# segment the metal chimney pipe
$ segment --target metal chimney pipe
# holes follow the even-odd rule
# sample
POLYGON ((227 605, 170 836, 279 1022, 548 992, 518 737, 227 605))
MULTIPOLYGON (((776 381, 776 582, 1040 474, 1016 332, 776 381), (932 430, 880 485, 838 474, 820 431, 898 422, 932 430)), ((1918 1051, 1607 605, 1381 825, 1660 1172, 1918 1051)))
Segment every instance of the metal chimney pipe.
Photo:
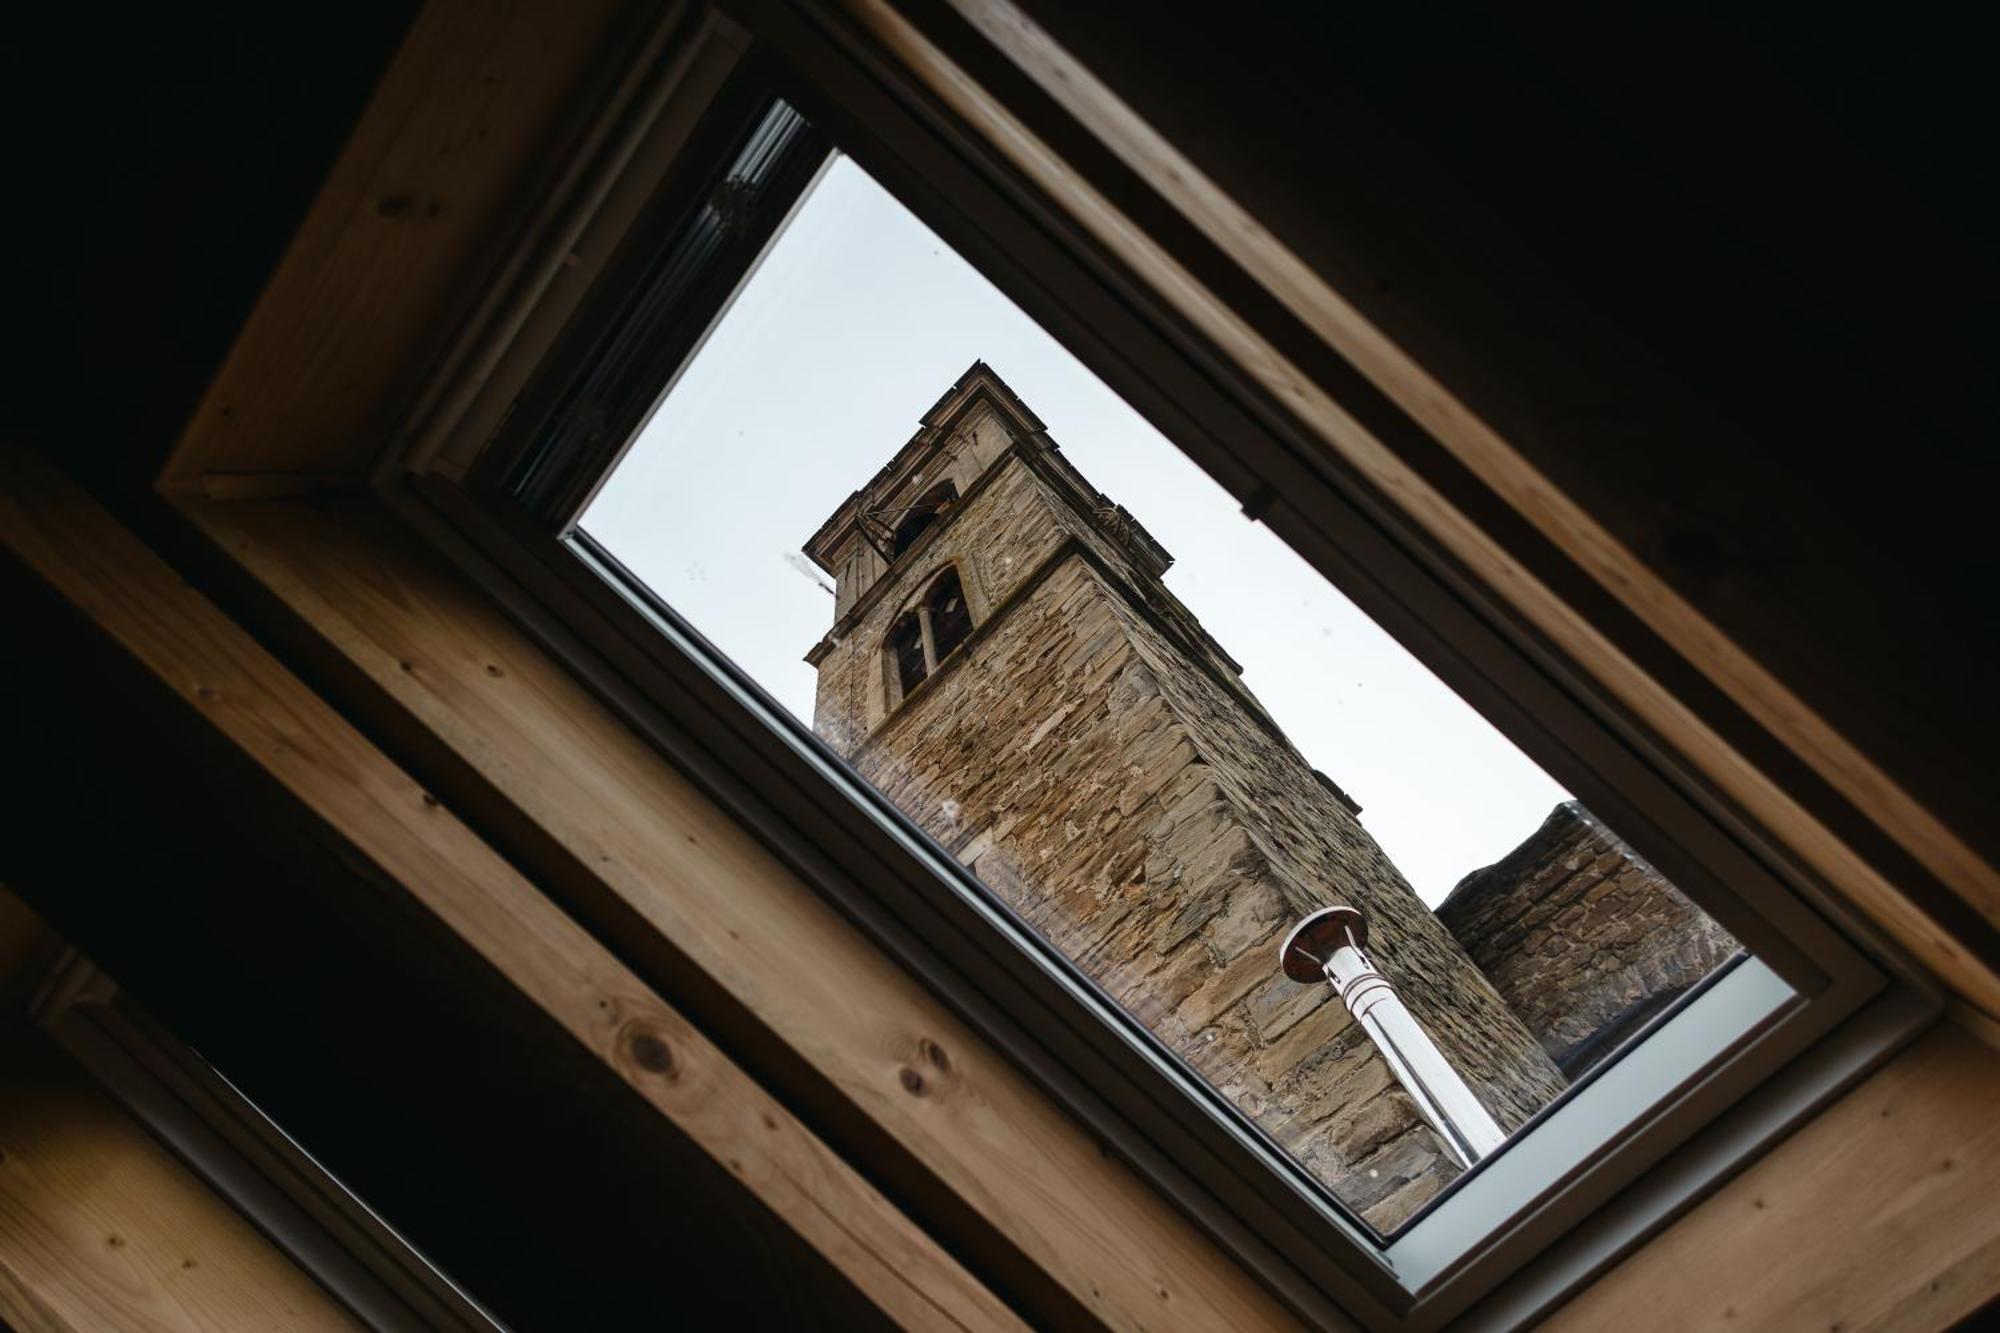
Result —
POLYGON ((1378 1047, 1396 1078, 1464 1167, 1469 1167, 1501 1146, 1507 1136, 1364 953, 1367 931, 1363 913, 1349 906, 1333 906, 1310 914, 1295 927, 1281 947, 1281 965, 1288 978, 1303 983, 1327 980, 1378 1047))

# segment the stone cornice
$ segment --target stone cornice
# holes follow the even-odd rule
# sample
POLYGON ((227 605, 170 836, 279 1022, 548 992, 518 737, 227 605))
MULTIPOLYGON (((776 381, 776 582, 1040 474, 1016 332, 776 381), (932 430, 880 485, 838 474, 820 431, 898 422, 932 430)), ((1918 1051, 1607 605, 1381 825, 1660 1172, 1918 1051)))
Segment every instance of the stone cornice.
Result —
MULTIPOLYGON (((1126 533, 1113 532, 1103 515, 1102 495, 1090 489, 1079 472, 1060 457, 1059 447, 1040 430, 1030 436, 1017 436, 946 511, 910 545, 806 654, 804 660, 816 668, 842 639, 898 584, 909 569, 923 566, 921 557, 998 478, 1009 460, 1020 461, 1112 546, 1123 548, 1136 541, 1153 568, 1143 575, 1158 584, 1157 574, 1172 565, 1172 556, 1123 509, 1116 509, 1126 533)), ((1235 670, 1241 667, 1196 621, 1193 626, 1208 649, 1235 670)))
POLYGON ((1003 470, 1004 463, 1013 458, 1026 458, 1018 437, 959 497, 891 563, 889 567, 837 620, 805 656, 807 664, 818 666, 832 650, 894 587, 900 584, 910 569, 920 567, 922 554, 967 511, 972 500, 984 493, 1003 470))
POLYGON ((837 573, 828 559, 845 529, 857 519, 863 499, 894 488, 901 478, 936 453, 977 405, 988 402, 1013 422, 1015 436, 1043 433, 1045 426, 985 362, 976 360, 920 419, 920 426, 872 478, 848 497, 806 542, 802 549, 824 572, 837 573))

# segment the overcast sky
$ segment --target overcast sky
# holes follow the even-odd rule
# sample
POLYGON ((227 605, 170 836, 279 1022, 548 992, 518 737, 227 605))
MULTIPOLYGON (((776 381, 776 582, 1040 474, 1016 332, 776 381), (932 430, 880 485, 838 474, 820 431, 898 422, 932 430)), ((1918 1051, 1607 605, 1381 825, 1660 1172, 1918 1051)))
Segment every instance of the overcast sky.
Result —
POLYGON ((1092 484, 1132 512, 1177 559, 1165 581, 1244 668, 1244 678, 1306 756, 1363 804, 1362 821, 1427 901, 1435 905, 1463 875, 1498 858, 1528 835, 1566 793, 1266 529, 1246 521, 1229 496, 848 159, 833 163, 584 516, 582 525, 801 718, 811 722, 815 673, 801 658, 832 623, 833 600, 799 550, 824 519, 910 437, 920 417, 975 359, 984 359, 1016 390, 1092 484))

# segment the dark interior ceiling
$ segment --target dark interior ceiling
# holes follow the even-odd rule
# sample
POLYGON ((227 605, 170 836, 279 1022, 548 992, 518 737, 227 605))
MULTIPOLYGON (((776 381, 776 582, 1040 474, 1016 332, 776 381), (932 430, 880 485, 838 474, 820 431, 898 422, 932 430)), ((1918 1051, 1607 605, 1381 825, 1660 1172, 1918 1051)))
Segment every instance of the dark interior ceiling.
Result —
POLYGON ((16 328, 33 330, 17 344, 9 379, 21 386, 0 404, 0 431, 32 434, 93 482, 144 477, 144 463, 164 456, 273 271, 419 5, 374 1, 311 14, 293 7, 249 4, 123 7, 114 13, 80 6, 39 6, 14 17, 0 34, 0 85, 4 85, 10 199, 4 220, 18 268, 11 302, 16 328))
MULTIPOLYGON (((1989 462, 2000 439, 2000 293, 1982 46, 1964 26, 1817 12, 1809 24, 1721 9, 1641 18, 1596 7, 1294 5, 1147 7, 1140 42, 1130 6, 1031 2, 1027 8, 1371 314, 1434 365, 1511 440, 1991 856, 2000 842, 1982 759, 2000 739, 1989 679, 2000 632, 1989 462)), ((307 27, 268 7, 132 12, 106 42, 86 11, 43 11, 0 38, 16 204, 5 212, 17 266, 18 391, 0 403, 0 431, 39 439, 90 482, 137 481, 169 447, 304 212, 416 6, 344 7, 339 22, 307 27)))
POLYGON ((18 631, 1 650, 11 743, 33 759, 31 780, 17 782, 9 817, 36 834, 11 844, 5 879, 58 931, 242 1090, 343 1183, 512 1328, 872 1328, 889 1322, 833 1267, 717 1162, 251 761, 186 702, 66 604, 0 559, 0 586, 18 631))
POLYGON ((2000 424, 2000 257, 1996 259, 1990 85, 1971 26, 1904 13, 1813 13, 1808 24, 1724 7, 1634 13, 1619 6, 1246 4, 1149 9, 1141 28, 1129 7, 1024 0, 1051 34, 1424 362, 1627 545, 1991 858, 2000 845, 1987 758, 2000 736, 1991 678, 2000 631, 2000 553, 1990 535, 1993 462, 2000 424))
MULTIPOLYGON (((1043 23, 1408 344, 1454 369, 1453 383, 1660 570, 1764 655, 1990 851, 1996 831, 1987 770, 2000 727, 1991 696, 1996 626, 1992 486, 1999 325, 1986 46, 1903 12, 1816 10, 1809 24, 1722 11, 1636 21, 1611 9, 1471 6, 1449 16, 1381 5, 1080 6, 1030 0, 1043 23)), ((0 35, 0 81, 6 85, 15 339, 0 435, 35 440, 114 505, 163 457, 280 256, 416 6, 350 5, 312 26, 294 9, 243 4, 215 9, 38 10, 0 35)), ((379 974, 394 981, 365 1012, 389 1063, 347 1091, 395 1122, 383 1070, 418 1078, 428 1043, 454 1043, 465 1089, 520 1098, 511 1152, 496 1129, 454 1157, 438 1144, 438 1174, 403 1190, 441 1224, 470 1225, 477 1199, 500 1254, 533 1238, 505 1232, 508 1192, 491 1186, 562 1114, 551 1090, 489 1085, 494 1028, 411 983, 408 959, 371 956, 305 893, 271 929, 307 941, 294 1012, 230 1017, 214 986, 131 957, 165 1002, 229 1043, 276 1043, 271 1086, 307 1114, 335 1065, 364 1058, 312 1015, 379 974), (393 1041, 394 1000, 431 1009, 420 1035, 393 1041)), ((102 782, 122 741, 99 726, 79 749, 47 711, 34 729, 52 777, 37 807, 65 838, 129 825, 134 840, 114 865, 130 877, 203 874, 241 900, 276 876, 341 894, 368 877, 324 849, 255 845, 228 866, 183 839, 163 864, 142 839, 172 834, 173 820, 131 821, 102 782)), ((251 800, 240 774, 192 749, 156 753, 126 775, 171 785, 174 762, 204 763, 214 800, 251 800)), ((254 942, 141 913, 192 958, 254 942)), ((574 1204, 558 1174, 537 1167, 516 1203, 574 1204)), ((660 1294, 636 1268, 604 1299, 637 1310, 660 1294)), ((116 949, 121 929, 73 903, 71 923, 116 949)), ((134 725, 173 729, 132 698, 134 725)), ((622 1168, 601 1153, 586 1167, 608 1181, 622 1168)), ((43 681, 74 696, 80 675, 43 681)))

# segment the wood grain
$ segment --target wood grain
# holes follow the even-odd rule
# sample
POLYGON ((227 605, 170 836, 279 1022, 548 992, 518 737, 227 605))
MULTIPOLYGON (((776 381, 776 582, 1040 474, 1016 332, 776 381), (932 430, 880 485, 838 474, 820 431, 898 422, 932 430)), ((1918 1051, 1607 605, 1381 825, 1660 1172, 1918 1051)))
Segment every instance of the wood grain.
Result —
POLYGON ((1916 1333, 1948 1327, 2000 1292, 2000 1054, 1952 1024, 1940 1024, 1914 1046, 1556 1313, 1544 1326, 1555 1333, 1615 1328, 1624 1333, 1670 1333, 1693 1328, 1887 1330, 1916 1333))
POLYGON ((187 511, 239 562, 414 719, 501 792, 516 819, 536 825, 847 1098, 1106 1327, 1282 1328, 1294 1322, 1269 1296, 1131 1172, 1107 1159, 1089 1136, 633 732, 438 557, 365 501, 329 497, 319 502, 192 504, 187 511), (911 1092, 904 1078, 925 1051, 941 1051, 948 1070, 931 1069, 911 1092), (811 959, 811 966, 771 968, 771 956, 811 959))
POLYGON ((0 1026, 0 1324, 28 1333, 208 1333, 233 1330, 347 1330, 361 1328, 347 1311, 167 1152, 22 1017, 0 1026))
MULTIPOLYGON (((1714 681, 1753 717, 1987 920, 2000 925, 2000 873, 1669 586, 1335 291, 1007 0, 957 0, 964 17, 1331 347, 1349 360, 1497 493, 1714 681)), ((886 0, 850 0, 857 19, 951 108, 1390 500, 1597 679, 1644 723, 1676 744, 1712 781, 1968 1000, 2000 1015, 2000 973, 1966 951, 1948 930, 1499 545, 1346 410, 928 39, 886 0)))
POLYGON ((132 536, 39 461, 12 451, 0 455, 0 524, 14 553, 56 591, 177 692, 227 738, 460 937, 707 1152, 894 1319, 909 1327, 1019 1329, 1013 1313, 747 1075, 431 796, 132 536))
POLYGON ((214 486, 232 492, 257 487, 256 474, 279 474, 277 485, 292 488, 359 478, 378 455, 452 328, 482 255, 491 251, 523 214, 537 159, 559 141, 595 60, 620 30, 621 0, 575 0, 559 5, 485 0, 431 0, 422 10, 167 465, 162 485, 199 490, 207 473, 221 474, 214 486))

